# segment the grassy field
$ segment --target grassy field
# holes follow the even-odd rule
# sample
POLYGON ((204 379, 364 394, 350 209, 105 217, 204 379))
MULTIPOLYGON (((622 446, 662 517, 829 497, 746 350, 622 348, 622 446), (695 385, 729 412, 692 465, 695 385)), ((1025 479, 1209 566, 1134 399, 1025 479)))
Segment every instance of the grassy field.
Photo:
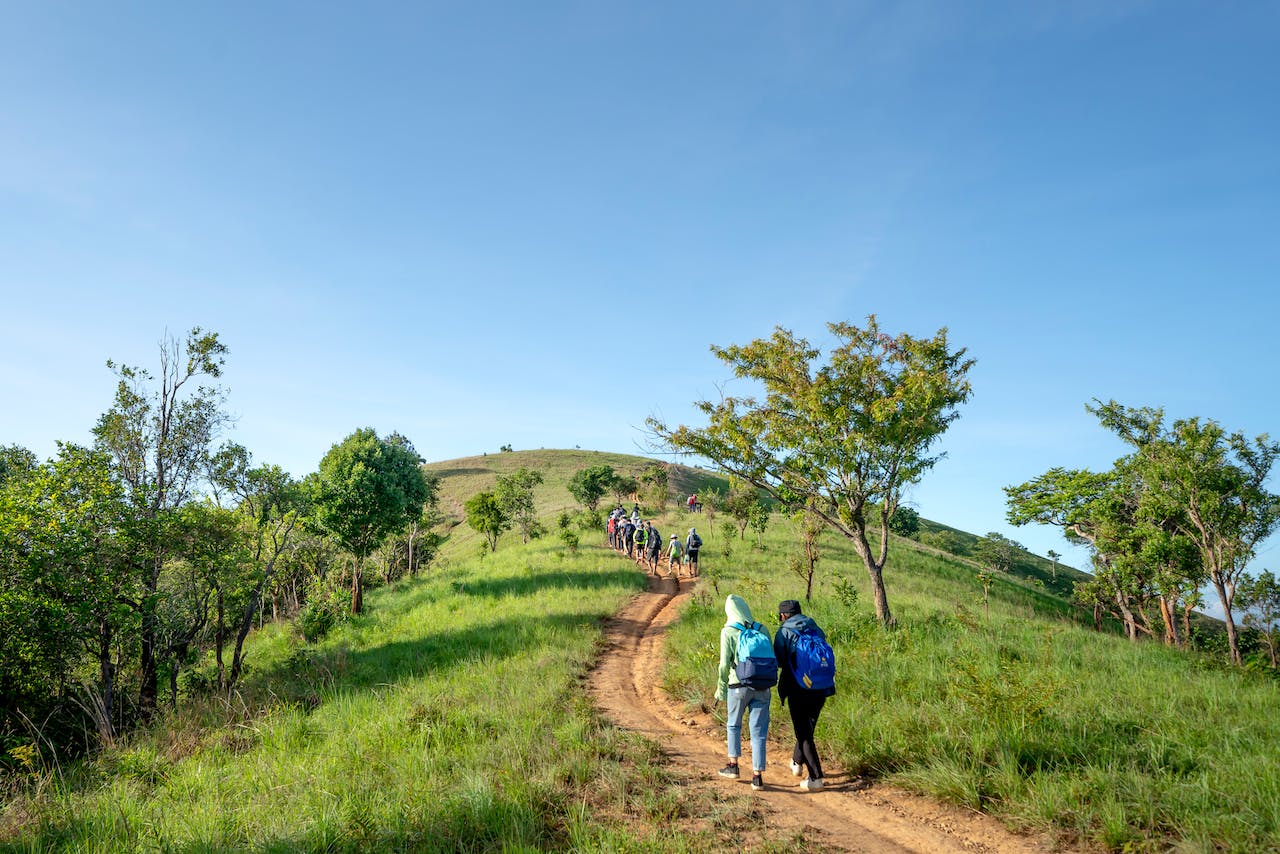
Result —
MULTIPOLYGON (((658 748, 603 723, 584 699, 583 676, 599 651, 602 620, 645 584, 642 573, 601 546, 602 535, 584 531, 576 555, 555 539, 555 518, 572 504, 563 484, 575 469, 602 462, 630 472, 643 464, 636 458, 580 451, 503 453, 439 464, 446 514, 502 472, 526 465, 545 472, 536 499, 551 534, 526 546, 509 533, 492 556, 480 557, 481 538, 458 524, 434 566, 423 577, 369 592, 366 614, 338 627, 320 644, 306 644, 292 625, 269 626, 252 639, 250 679, 233 701, 201 699, 90 763, 43 773, 12 789, 0 818, 0 848, 22 851, 723 850, 751 809, 749 798, 697 805, 653 763, 658 748)), ((818 733, 826 755, 848 769, 996 814, 1015 827, 1055 831, 1064 842, 1113 851, 1280 851, 1280 687, 1267 678, 1222 669, 1197 657, 1094 633, 1079 613, 1032 578, 997 577, 986 601, 971 564, 895 540, 885 582, 900 627, 886 632, 873 622, 865 573, 850 550, 828 534, 813 601, 805 606, 828 630, 839 657, 839 693, 826 708, 818 733)), ((673 506, 658 518, 667 535, 697 523, 705 541, 703 586, 670 634, 666 684, 679 703, 710 703, 724 595, 742 594, 772 629, 777 600, 802 597, 802 582, 785 568, 796 546, 793 526, 775 513, 760 548, 723 534, 723 517, 691 516, 673 506)), ((790 735, 785 713, 775 712, 777 735, 790 735)), ((755 850, 788 850, 784 844, 762 839, 755 850)), ((706 489, 704 476, 673 487, 706 489)))

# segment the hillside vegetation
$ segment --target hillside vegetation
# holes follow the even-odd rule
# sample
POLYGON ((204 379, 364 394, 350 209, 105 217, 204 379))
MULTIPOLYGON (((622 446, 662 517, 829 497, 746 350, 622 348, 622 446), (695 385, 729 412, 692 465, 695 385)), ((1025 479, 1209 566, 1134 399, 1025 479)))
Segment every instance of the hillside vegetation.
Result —
MULTIPOLYGON (((10 850, 669 850, 712 851, 741 842, 737 829, 751 812, 749 796, 699 803, 666 779, 656 761, 660 748, 602 723, 585 699, 582 681, 599 652, 602 621, 646 583, 642 571, 604 547, 602 531, 581 530, 576 551, 557 538, 561 514, 576 510, 565 484, 579 468, 602 463, 633 474, 648 460, 580 450, 495 453, 427 466, 438 475, 446 541, 423 575, 369 591, 365 613, 338 625, 321 642, 307 643, 292 623, 269 624, 250 638, 247 677, 232 698, 199 697, 90 761, 31 773, 11 786, 0 826, 0 841, 10 850), (515 533, 503 535, 493 555, 462 519, 466 498, 522 466, 544 473, 534 499, 548 535, 525 545, 515 533)), ((1063 843, 1117 851, 1263 851, 1280 849, 1280 692, 1275 681, 1185 653, 1092 630, 1092 619, 1057 594, 1070 571, 1030 557, 982 586, 974 562, 895 538, 885 577, 899 627, 887 631, 873 619, 865 570, 847 546, 828 534, 822 537, 814 596, 804 607, 827 629, 839 658, 839 691, 825 710, 818 734, 826 756, 846 769, 995 814, 1016 828, 1055 833, 1063 843)), ((775 512, 762 533, 726 531, 724 513, 689 515, 674 502, 654 518, 665 535, 696 525, 705 538, 701 587, 668 638, 665 686, 679 704, 710 707, 724 595, 741 594, 772 630, 777 600, 803 597, 803 581, 787 567, 798 548, 797 525, 775 512)), ((728 487, 724 479, 688 468, 671 472, 671 493, 728 487)), ((756 850, 789 850, 788 842, 762 831, 756 850)), ((774 735, 790 738, 785 714, 774 714, 774 735)))

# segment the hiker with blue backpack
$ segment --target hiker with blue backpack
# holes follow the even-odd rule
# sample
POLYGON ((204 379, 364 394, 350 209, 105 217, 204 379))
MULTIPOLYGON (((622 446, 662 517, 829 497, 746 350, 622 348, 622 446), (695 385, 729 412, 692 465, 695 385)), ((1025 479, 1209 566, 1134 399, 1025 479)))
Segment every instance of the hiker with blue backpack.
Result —
POLYGON ((715 700, 726 700, 727 710, 726 727, 728 764, 718 772, 721 777, 738 779, 743 715, 748 717, 753 774, 751 784, 753 790, 760 790, 764 787, 762 775, 766 768, 766 740, 770 718, 771 689, 778 681, 778 665, 768 629, 754 620, 746 601, 736 595, 729 595, 725 601, 726 623, 720 633, 720 656, 715 700))
POLYGON ((798 600, 783 600, 778 608, 781 625, 773 642, 774 653, 779 666, 778 691, 780 700, 785 707, 790 700, 790 714, 797 742, 790 765, 791 773, 798 778, 807 771, 807 776, 799 784, 803 791, 817 791, 823 788, 824 778, 813 735, 826 698, 835 694, 835 657, 823 631, 812 618, 803 614, 798 600))

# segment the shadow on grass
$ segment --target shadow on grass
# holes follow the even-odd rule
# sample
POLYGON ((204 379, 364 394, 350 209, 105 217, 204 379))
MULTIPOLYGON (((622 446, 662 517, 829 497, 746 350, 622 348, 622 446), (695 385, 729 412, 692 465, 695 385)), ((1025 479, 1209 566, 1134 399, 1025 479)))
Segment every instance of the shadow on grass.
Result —
POLYGON ((453 582, 453 591, 460 595, 497 598, 507 596, 523 597, 533 595, 548 588, 569 588, 585 590, 597 590, 612 587, 625 588, 631 586, 642 590, 643 582, 638 571, 629 566, 620 566, 614 569, 586 571, 568 571, 564 570, 538 571, 522 576, 513 576, 497 578, 486 577, 453 582))
POLYGON ((488 468, 474 467, 460 467, 458 468, 434 470, 431 473, 443 479, 445 478, 476 475, 491 475, 495 474, 494 470, 488 468))

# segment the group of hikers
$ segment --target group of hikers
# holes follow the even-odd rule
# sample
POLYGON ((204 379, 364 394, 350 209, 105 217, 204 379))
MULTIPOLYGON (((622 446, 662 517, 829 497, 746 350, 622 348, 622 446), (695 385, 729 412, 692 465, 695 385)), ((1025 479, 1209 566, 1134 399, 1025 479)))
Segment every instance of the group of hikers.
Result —
MULTIPOLYGON (((726 702, 727 765, 718 772, 721 777, 739 779, 743 718, 747 718, 751 751, 753 790, 763 789, 772 690, 776 687, 781 704, 789 709, 796 740, 789 769, 803 791, 820 791, 824 786, 824 776, 813 735, 826 698, 835 694, 835 657, 823 631, 812 618, 802 613, 798 600, 783 600, 778 607, 779 629, 771 639, 768 628, 754 620, 750 607, 742 597, 730 594, 725 601, 726 622, 720 633, 720 651, 715 700, 726 702)), ((630 514, 619 504, 610 514, 606 524, 608 543, 614 549, 640 563, 651 574, 661 577, 658 567, 665 543, 652 519, 644 520, 637 503, 630 514)), ((669 577, 680 579, 686 566, 690 579, 698 577, 698 554, 702 541, 693 527, 683 542, 673 533, 665 547, 669 577)))
POLYGON ((683 577, 694 578, 698 577, 698 561, 702 541, 695 528, 691 528, 683 543, 677 534, 672 534, 668 543, 664 544, 661 534, 651 519, 643 520, 637 503, 629 516, 620 504, 611 512, 606 523, 607 542, 611 547, 640 563, 650 574, 661 576, 659 569, 659 560, 665 553, 667 559, 668 577, 677 579, 683 577))

